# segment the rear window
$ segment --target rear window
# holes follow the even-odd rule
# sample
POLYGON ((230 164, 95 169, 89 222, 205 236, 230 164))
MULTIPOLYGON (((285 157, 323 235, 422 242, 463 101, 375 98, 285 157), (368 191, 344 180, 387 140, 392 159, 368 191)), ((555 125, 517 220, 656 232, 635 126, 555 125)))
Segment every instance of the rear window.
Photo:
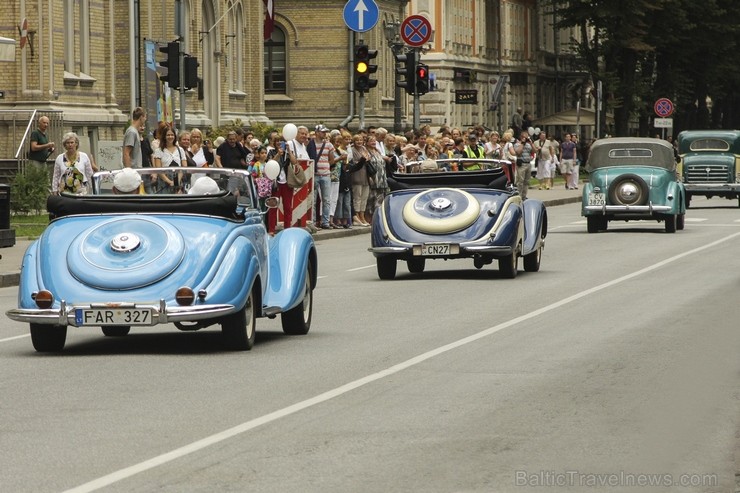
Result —
POLYGON ((708 138, 704 139, 700 139, 693 141, 690 145, 690 151, 718 151, 722 152, 730 150, 730 144, 726 141, 721 139, 715 138, 708 138))
POLYGON ((645 148, 621 148, 617 149, 611 149, 609 152, 609 158, 651 158, 653 155, 652 150, 645 148))

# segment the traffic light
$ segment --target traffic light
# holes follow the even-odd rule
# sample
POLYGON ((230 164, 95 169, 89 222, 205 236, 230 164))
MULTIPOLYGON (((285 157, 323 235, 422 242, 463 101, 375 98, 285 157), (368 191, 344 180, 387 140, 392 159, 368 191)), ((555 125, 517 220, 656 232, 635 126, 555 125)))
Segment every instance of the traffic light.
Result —
POLYGON ((188 56, 184 58, 185 66, 184 85, 185 89, 190 89, 198 87, 198 78, 197 71, 199 64, 196 57, 188 56))
POLYGON ((399 54, 395 56, 397 62, 396 69, 396 86, 405 88, 406 93, 410 95, 414 95, 414 89, 416 85, 416 50, 411 50, 404 54, 399 54), (404 80, 400 80, 402 76, 404 80))
POLYGON ((416 90, 418 95, 422 95, 428 93, 430 88, 429 67, 425 64, 418 63, 415 70, 416 76, 416 90))
POLYGON ((167 75, 160 75, 160 80, 168 83, 170 88, 175 89, 179 89, 180 85, 179 56, 180 48, 180 44, 177 40, 172 42, 168 42, 166 47, 159 47, 160 52, 165 53, 166 57, 163 61, 161 65, 167 69, 167 75))
POLYGON ((377 50, 370 50, 366 44, 361 44, 355 47, 354 76, 354 82, 355 90, 364 93, 377 86, 378 81, 369 77, 379 69, 376 64, 371 64, 371 60, 378 56, 377 50))

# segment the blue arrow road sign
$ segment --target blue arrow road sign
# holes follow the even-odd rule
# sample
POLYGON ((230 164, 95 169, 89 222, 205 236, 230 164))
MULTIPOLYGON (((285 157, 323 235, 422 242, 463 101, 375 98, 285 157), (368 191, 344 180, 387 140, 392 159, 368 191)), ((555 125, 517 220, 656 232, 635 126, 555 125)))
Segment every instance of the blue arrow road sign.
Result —
POLYGON ((343 16, 345 23, 350 30, 358 32, 364 32, 373 28, 377 23, 379 19, 379 9, 375 0, 349 0, 346 4, 343 11, 343 16))

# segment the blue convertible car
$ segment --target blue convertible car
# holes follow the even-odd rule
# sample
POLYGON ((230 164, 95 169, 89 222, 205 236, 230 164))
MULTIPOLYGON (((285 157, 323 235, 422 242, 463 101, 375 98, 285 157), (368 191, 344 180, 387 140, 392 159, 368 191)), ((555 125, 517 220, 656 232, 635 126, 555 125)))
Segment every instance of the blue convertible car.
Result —
POLYGON ((410 166, 416 172, 395 174, 387 180, 392 191, 376 211, 372 221, 371 252, 375 255, 379 279, 394 279, 398 261, 405 261, 411 273, 423 272, 427 259, 471 258, 478 269, 497 260, 500 273, 504 278, 514 278, 517 274, 519 256, 523 258, 524 271, 534 272, 539 270, 542 250, 547 232, 547 214, 543 202, 532 199, 523 200, 511 185, 512 170, 508 161, 456 159, 448 160, 426 161, 418 167, 410 166), (466 169, 466 171, 443 171, 448 169, 466 169))
POLYGON ((167 175, 185 189, 196 179, 222 186, 205 194, 190 193, 142 194, 113 194, 114 176, 123 171, 105 171, 95 174, 92 193, 78 197, 64 194, 50 197, 47 206, 52 220, 40 238, 30 245, 23 258, 17 308, 7 311, 8 318, 29 323, 33 346, 38 352, 62 351, 69 326, 87 333, 91 327, 101 327, 105 336, 126 336, 132 327, 143 329, 170 323, 182 331, 192 331, 219 324, 227 350, 250 350, 254 343, 256 318, 280 316, 285 334, 307 334, 311 323, 314 290, 317 280, 317 255, 311 235, 302 228, 289 228, 272 237, 267 234, 251 175, 238 170, 197 168, 197 176, 192 168, 147 168, 139 171, 146 180, 167 175))

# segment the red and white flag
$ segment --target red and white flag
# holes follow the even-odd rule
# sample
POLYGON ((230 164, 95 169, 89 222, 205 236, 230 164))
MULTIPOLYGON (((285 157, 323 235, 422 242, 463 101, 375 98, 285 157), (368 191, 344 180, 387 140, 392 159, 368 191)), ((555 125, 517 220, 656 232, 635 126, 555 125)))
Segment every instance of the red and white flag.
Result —
POLYGON ((263 0, 266 8, 264 24, 264 39, 269 40, 272 34, 274 26, 274 0, 263 0))

